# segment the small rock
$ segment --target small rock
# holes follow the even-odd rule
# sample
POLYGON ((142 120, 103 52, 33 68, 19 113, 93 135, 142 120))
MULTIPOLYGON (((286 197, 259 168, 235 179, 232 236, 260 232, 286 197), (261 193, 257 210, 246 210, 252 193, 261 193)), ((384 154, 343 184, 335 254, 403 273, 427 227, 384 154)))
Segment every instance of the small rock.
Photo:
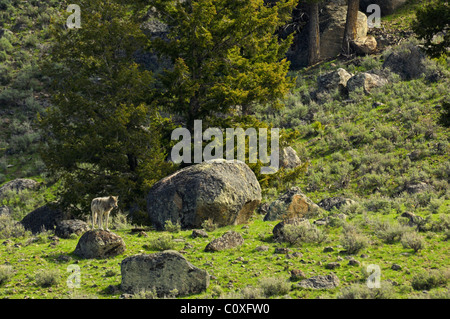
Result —
POLYGON ((290 275, 291 273, 290 280, 293 281, 297 281, 299 280, 306 279, 306 275, 305 274, 302 270, 298 269, 294 269, 293 271, 292 269, 290 275))
POLYGON ((201 237, 205 238, 209 236, 208 235, 206 231, 202 229, 194 229, 192 232, 191 237, 194 238, 201 237))
POLYGON ((331 262, 325 265, 326 270, 327 269, 332 269, 339 268, 341 266, 340 263, 336 262, 331 262))
POLYGON ((330 246, 328 246, 324 248, 323 251, 325 253, 329 252, 333 252, 335 250, 330 246))
POLYGON ((403 268, 399 265, 394 263, 393 265, 392 263, 391 269, 397 271, 401 270, 403 268))
POLYGON ((260 252, 267 251, 269 250, 269 246, 265 245, 260 245, 262 246, 257 246, 255 249, 255 250, 260 252))
POLYGON ((291 252, 292 250, 288 248, 282 247, 276 247, 275 250, 275 254, 287 254, 291 252))
POLYGON ((353 258, 349 260, 348 265, 353 266, 360 266, 361 264, 359 261, 353 258))

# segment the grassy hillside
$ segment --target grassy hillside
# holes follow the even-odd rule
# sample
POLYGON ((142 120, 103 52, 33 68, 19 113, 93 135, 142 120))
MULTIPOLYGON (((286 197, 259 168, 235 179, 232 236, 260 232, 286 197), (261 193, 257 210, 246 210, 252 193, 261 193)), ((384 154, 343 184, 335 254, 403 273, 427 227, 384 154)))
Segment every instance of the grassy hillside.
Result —
MULTIPOLYGON (((427 61, 425 75, 405 82, 397 75, 381 67, 389 52, 405 50, 401 45, 375 55, 345 60, 338 59, 292 73, 297 79, 296 86, 281 111, 259 108, 255 116, 278 127, 298 130, 299 136, 292 145, 302 161, 309 163, 307 173, 290 185, 265 190, 263 202, 270 202, 291 186, 299 186, 316 204, 325 198, 340 196, 352 199, 356 203, 311 218, 311 222, 329 216, 329 225, 316 226, 320 236, 289 243, 278 243, 273 240, 272 231, 277 222, 263 222, 263 215, 255 215, 247 225, 229 226, 208 231, 209 238, 191 238, 191 231, 160 232, 147 228, 144 233, 133 232, 122 216, 117 216, 112 230, 124 239, 128 250, 122 255, 104 260, 83 260, 73 254, 79 238, 56 239, 50 231, 33 236, 19 227, 8 216, 0 215, 0 298, 120 298, 120 263, 125 257, 141 253, 150 253, 170 248, 181 251, 191 263, 212 275, 210 286, 206 292, 188 298, 450 298, 450 274, 449 246, 450 230, 450 130, 439 123, 442 102, 449 96, 450 79, 449 60, 427 61), (320 95, 318 100, 311 99, 317 88, 317 76, 341 67, 354 74, 368 71, 387 76, 389 84, 366 95, 361 89, 346 96, 335 91, 320 95), (292 270, 301 270, 307 278, 334 272, 340 280, 340 287, 330 290, 301 289, 296 286, 299 279, 291 275, 292 270), (203 252, 206 244, 228 230, 235 230, 243 235, 245 242, 241 247, 220 252, 203 252), (381 289, 367 289, 368 265, 378 265, 381 270, 381 289), (66 284, 68 265, 77 264, 81 271, 81 287, 69 289, 66 284), (418 227, 410 227, 406 218, 400 216, 407 211, 423 218, 418 227), (427 186, 422 192, 407 192, 409 186, 421 184, 427 186), (360 246, 352 255, 343 251, 360 246), (335 262, 340 265, 330 271, 328 264, 335 262), (278 253, 277 248, 288 248, 287 253, 278 253), (338 214, 346 214, 346 220, 339 219, 338 214), (267 245, 267 251, 255 249, 267 245), (16 232, 17 236, 10 236, 9 231, 16 232)), ((18 177, 32 177, 48 184, 37 191, 6 195, 0 199, 0 205, 13 207, 13 220, 21 220, 26 213, 48 201, 55 200, 58 186, 44 174, 45 168, 36 153, 39 136, 32 123, 36 113, 46 105, 42 90, 44 80, 35 67, 41 49, 45 49, 46 29, 51 11, 59 8, 58 1, 28 1, 0 0, 0 5, 9 9, 0 13, 7 35, 2 37, 0 52, 0 184, 18 177)), ((412 4, 381 21, 385 30, 400 30, 408 33, 413 8, 412 4)), ((154 297, 150 291, 132 296, 136 298, 154 297)))
POLYGON ((44 172, 45 166, 41 159, 36 155, 41 135, 35 125, 36 114, 42 111, 48 104, 43 89, 45 85, 45 79, 42 75, 38 65, 39 58, 46 49, 50 36, 48 27, 50 23, 52 15, 63 7, 63 2, 53 0, 37 1, 1 0, 0 5, 0 27, 2 35, 0 39, 0 184, 15 178, 29 176, 39 176, 44 172))

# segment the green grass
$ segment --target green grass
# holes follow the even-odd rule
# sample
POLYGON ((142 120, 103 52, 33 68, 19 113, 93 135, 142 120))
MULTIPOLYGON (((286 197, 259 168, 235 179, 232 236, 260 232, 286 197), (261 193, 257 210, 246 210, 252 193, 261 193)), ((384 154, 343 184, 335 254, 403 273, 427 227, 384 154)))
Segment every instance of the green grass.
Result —
MULTIPOLYGON (((0 253, 3 263, 13 265, 14 275, 0 289, 0 297, 13 298, 76 298, 84 296, 91 298, 120 298, 120 291, 113 294, 108 293, 108 286, 118 286, 121 280, 120 271, 120 262, 127 256, 144 253, 153 253, 159 251, 148 247, 151 241, 162 236, 172 236, 180 241, 175 241, 173 248, 182 252, 186 259, 199 268, 206 269, 212 277, 209 288, 204 293, 188 296, 184 298, 216 298, 238 293, 247 286, 260 287, 261 281, 272 276, 289 281, 291 269, 301 269, 308 277, 327 274, 331 271, 324 268, 326 263, 338 261, 342 266, 334 270, 341 282, 339 288, 323 291, 295 288, 295 282, 291 282, 288 294, 270 296, 276 298, 289 296, 293 298, 336 298, 342 288, 359 283, 364 285, 366 277, 360 266, 348 266, 347 255, 340 252, 340 237, 342 233, 342 227, 318 226, 328 233, 328 242, 320 244, 304 243, 300 246, 292 246, 273 242, 271 232, 277 222, 262 222, 262 216, 256 215, 245 227, 241 225, 219 228, 209 234, 209 238, 191 238, 191 231, 187 230, 176 233, 147 231, 148 237, 139 236, 128 229, 112 231, 124 238, 127 248, 125 254, 107 259, 82 259, 72 254, 79 238, 61 239, 55 244, 50 240, 33 241, 28 238, 15 238, 0 246, 0 253), (214 238, 221 236, 226 230, 234 230, 242 234, 245 241, 243 245, 237 248, 213 253, 204 251, 205 245, 214 238), (35 275, 44 270, 60 271, 61 279, 58 284, 43 288, 37 284, 35 275), (81 288, 68 288, 66 282, 70 274, 67 270, 71 264, 79 265, 81 274, 81 288), (287 258, 284 254, 274 254, 275 248, 281 246, 288 247, 294 252, 300 252, 303 256, 287 258), (254 249, 262 245, 270 246, 268 251, 259 252, 254 249), (324 246, 332 246, 335 251, 323 253, 324 246), (71 260, 65 261, 59 256, 68 256, 71 260), (184 248, 187 243, 190 248, 184 248)), ((376 236, 372 227, 365 222, 363 216, 357 215, 349 222, 358 228, 370 241, 370 245, 354 256, 364 267, 371 264, 379 265, 381 269, 381 281, 389 280, 396 283, 392 287, 395 298, 408 298, 418 294, 412 287, 415 276, 427 269, 448 269, 448 242, 443 241, 443 233, 431 233, 425 236, 425 248, 417 253, 403 247, 400 243, 386 244, 376 236), (390 269, 393 263, 400 264, 403 268, 399 271, 390 269), (360 254, 366 254, 368 258, 362 258, 360 254)), ((441 285, 432 291, 444 291, 446 287, 441 285)), ((395 215, 389 215, 384 218, 392 221, 395 215)))

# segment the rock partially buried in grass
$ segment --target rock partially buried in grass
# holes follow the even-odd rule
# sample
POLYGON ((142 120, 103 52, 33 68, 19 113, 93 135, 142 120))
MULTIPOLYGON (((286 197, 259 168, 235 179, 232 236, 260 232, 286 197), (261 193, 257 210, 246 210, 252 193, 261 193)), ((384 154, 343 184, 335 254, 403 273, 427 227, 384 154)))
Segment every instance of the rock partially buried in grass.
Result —
POLYGON ((173 294, 175 290, 179 296, 199 293, 205 290, 209 285, 209 276, 206 270, 199 269, 187 261, 179 252, 168 250, 159 253, 138 255, 128 257, 123 260, 121 264, 121 273, 122 279, 121 286, 121 290, 128 293, 136 293, 144 290, 149 291, 154 290, 160 298, 161 297, 173 294))
POLYGON ((301 288, 318 289, 332 289, 338 287, 340 283, 339 278, 333 273, 328 274, 330 275, 322 275, 316 276, 303 280, 296 285, 301 288))
POLYGON ((121 254, 125 252, 126 247, 125 243, 121 237, 111 232, 103 230, 96 229, 85 232, 81 237, 75 249, 74 253, 80 257, 88 259, 97 258, 107 258, 116 256, 121 254))
POLYGON ((222 250, 234 248, 243 244, 244 240, 241 234, 237 232, 233 231, 229 231, 222 235, 221 237, 217 238, 211 242, 205 247, 205 251, 220 251, 222 250))

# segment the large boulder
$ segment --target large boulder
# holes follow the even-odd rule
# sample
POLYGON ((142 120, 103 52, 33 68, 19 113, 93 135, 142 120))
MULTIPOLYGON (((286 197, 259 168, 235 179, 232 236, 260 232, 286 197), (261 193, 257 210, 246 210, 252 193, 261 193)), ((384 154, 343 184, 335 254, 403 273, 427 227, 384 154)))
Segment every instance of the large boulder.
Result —
POLYGON ((40 207, 26 215, 21 221, 21 222, 25 229, 30 231, 33 233, 38 233, 44 230, 53 230, 57 224, 59 222, 63 220, 67 217, 64 213, 55 207, 53 203, 50 203, 40 207))
POLYGON ((205 251, 211 251, 211 252, 234 248, 243 244, 244 240, 241 234, 237 232, 233 231, 229 231, 222 235, 221 237, 217 238, 212 241, 205 247, 205 251))
POLYGON ((150 220, 157 229, 162 230, 167 219, 175 223, 179 221, 182 228, 200 228, 203 221, 210 219, 219 226, 234 225, 246 222, 261 202, 261 189, 259 183, 251 169, 245 163, 238 161, 213 160, 182 169, 156 183, 151 189, 147 197, 147 209, 150 220))
POLYGON ((6 183, 1 187, 0 188, 0 197, 1 197, 6 193, 10 191, 14 191, 14 192, 18 193, 25 190, 34 190, 38 188, 41 184, 31 179, 25 179, 19 178, 6 183))
POLYGON ((402 46, 402 49, 396 50, 390 53, 385 59, 383 66, 385 68, 389 68, 393 72, 398 74, 404 80, 409 80, 421 77, 426 70, 425 61, 426 56, 422 50, 417 46, 413 44, 409 43, 402 46))
POLYGON ((312 214, 318 213, 322 209, 304 194, 301 191, 299 187, 293 187, 290 189, 269 205, 268 211, 264 218, 264 221, 270 221, 293 218, 296 217, 305 217, 312 214))
MULTIPOLYGON (((367 9, 369 5, 374 4, 380 6, 381 14, 381 16, 384 16, 392 14, 393 12, 399 8, 409 0, 360 0, 360 10, 367 13, 367 9)), ((372 14, 372 11, 368 12, 372 14)))
POLYGON ((126 248, 125 243, 121 237, 111 232, 98 229, 94 229, 96 230, 91 230, 84 233, 79 240, 74 252, 74 254, 82 258, 90 259, 97 258, 105 258, 114 257, 121 254, 125 252, 126 248))
POLYGON ((348 92, 352 92, 359 88, 362 88, 366 94, 370 94, 372 89, 384 86, 389 82, 387 80, 375 74, 367 73, 368 72, 363 72, 354 76, 348 80, 347 84, 348 92))
POLYGON ((155 290, 159 297, 172 294, 175 289, 180 296, 199 293, 205 290, 209 285, 209 276, 207 271, 198 268, 190 263, 179 253, 175 251, 167 250, 160 253, 136 255, 125 258, 121 263, 121 277, 122 275, 121 290, 130 293, 136 293, 142 290, 155 290))

